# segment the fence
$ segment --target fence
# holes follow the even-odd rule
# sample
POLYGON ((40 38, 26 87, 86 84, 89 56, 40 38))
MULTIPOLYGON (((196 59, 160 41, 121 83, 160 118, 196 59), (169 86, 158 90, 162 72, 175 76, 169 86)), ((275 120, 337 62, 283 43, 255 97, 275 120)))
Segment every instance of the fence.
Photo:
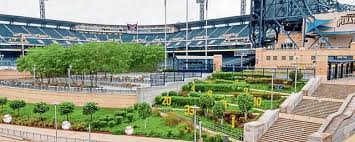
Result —
POLYGON ((134 94, 136 93, 136 90, 111 90, 100 87, 101 88, 89 88, 73 87, 55 86, 34 86, 30 83, 16 82, 4 81, 0 81, 0 85, 5 86, 20 88, 25 88, 29 89, 42 90, 59 92, 63 92, 82 93, 105 93, 125 95, 134 94))
POLYGON ((42 134, 29 132, 17 130, 8 129, 4 128, 0 128, 0 134, 7 136, 16 137, 20 139, 21 138, 27 140, 38 142, 105 142, 105 141, 88 140, 88 139, 73 138, 63 137, 57 137, 57 141, 56 141, 56 137, 52 135, 42 134))
MULTIPOLYGON (((225 72, 241 72, 247 74, 253 74, 268 75, 272 75, 273 70, 275 71, 274 75, 275 78, 284 79, 289 79, 289 74, 290 72, 296 70, 294 69, 283 69, 275 68, 277 69, 271 68, 260 68, 248 67, 230 66, 225 66, 221 69, 225 72)), ((299 69, 298 72, 302 72, 303 74, 303 78, 304 80, 308 80, 313 77, 314 77, 315 73, 315 70, 313 69, 299 69)))
MULTIPOLYGON (((222 125, 209 122, 200 120, 202 119, 201 118, 197 116, 196 120, 198 121, 196 122, 202 121, 202 126, 203 127, 215 132, 219 132, 230 137, 231 138, 238 140, 243 140, 243 130, 239 131, 239 130, 235 128, 231 128, 227 126, 222 125)), ((186 118, 187 118, 192 121, 193 121, 193 116, 182 116, 186 118)))
POLYGON ((183 81, 187 78, 200 77, 202 77, 202 72, 162 72, 164 73, 160 73, 152 74, 150 76, 150 82, 151 86, 163 86, 166 84, 164 83, 171 82, 183 81))

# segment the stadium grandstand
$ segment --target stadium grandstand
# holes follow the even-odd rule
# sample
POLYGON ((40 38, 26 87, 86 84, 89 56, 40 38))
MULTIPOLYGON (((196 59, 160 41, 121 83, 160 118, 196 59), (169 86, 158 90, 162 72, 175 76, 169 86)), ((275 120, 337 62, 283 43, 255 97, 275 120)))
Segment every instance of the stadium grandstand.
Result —
MULTIPOLYGON (((55 43, 67 46, 89 42, 95 42, 114 41, 126 43, 137 43, 145 45, 155 44, 164 46, 165 40, 164 29, 164 25, 139 25, 138 33, 125 25, 102 25, 90 24, 56 20, 45 19, 8 15, 0 15, 0 52, 5 55, 3 58, 9 60, 14 59, 21 54, 21 45, 26 50, 32 47, 44 46, 55 43)), ((224 65, 242 64, 246 65, 250 64, 253 60, 242 60, 246 62, 240 62, 240 56, 236 57, 236 51, 251 50, 251 46, 248 42, 249 30, 249 25, 245 23, 249 20, 249 16, 236 16, 209 20, 207 29, 208 41, 208 54, 213 55, 218 53, 223 55, 224 65)), ((172 58, 181 55, 186 55, 186 45, 188 45, 188 51, 190 56, 203 56, 205 52, 205 47, 206 43, 205 36, 206 30, 204 21, 194 21, 189 22, 188 39, 186 40, 186 33, 185 24, 181 23, 173 24, 169 24, 167 30, 167 51, 169 58, 169 63, 172 67, 172 58)), ((246 56, 253 56, 251 51, 247 53, 246 56)))

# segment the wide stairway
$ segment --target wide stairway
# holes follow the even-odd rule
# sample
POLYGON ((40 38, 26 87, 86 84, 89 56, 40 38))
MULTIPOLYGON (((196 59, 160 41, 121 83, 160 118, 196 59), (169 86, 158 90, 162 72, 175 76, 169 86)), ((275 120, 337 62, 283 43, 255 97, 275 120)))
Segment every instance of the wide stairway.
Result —
POLYGON ((302 100, 298 103, 294 109, 288 113, 284 112, 279 114, 279 117, 276 121, 263 135, 259 141, 262 142, 304 142, 308 141, 308 137, 319 130, 322 124, 327 117, 332 114, 338 111, 341 106, 346 98, 350 94, 355 93, 355 86, 344 85, 326 84, 321 84, 311 96, 303 96, 302 100))
POLYGON ((279 118, 274 124, 264 135, 261 139, 260 142, 274 142, 278 141, 280 142, 284 142, 291 141, 289 142, 302 141, 307 141, 307 136, 317 131, 319 128, 321 124, 309 122, 300 121, 287 119, 279 118))

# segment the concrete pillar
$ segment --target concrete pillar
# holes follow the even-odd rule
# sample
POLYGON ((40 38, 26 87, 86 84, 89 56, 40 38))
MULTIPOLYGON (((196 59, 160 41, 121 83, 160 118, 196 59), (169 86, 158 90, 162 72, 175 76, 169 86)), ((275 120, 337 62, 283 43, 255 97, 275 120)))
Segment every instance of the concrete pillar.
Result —
POLYGON ((213 63, 214 65, 214 72, 218 72, 222 71, 222 55, 214 55, 213 63))

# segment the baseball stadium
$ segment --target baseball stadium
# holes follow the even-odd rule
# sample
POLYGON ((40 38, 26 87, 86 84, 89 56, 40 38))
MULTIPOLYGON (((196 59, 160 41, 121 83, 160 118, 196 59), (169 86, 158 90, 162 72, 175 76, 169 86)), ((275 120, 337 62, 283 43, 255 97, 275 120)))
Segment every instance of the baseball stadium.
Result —
MULTIPOLYGON (((76 20, 53 18, 52 13, 62 13, 48 8, 59 4, 58 0, 33 0, 39 8, 36 12, 39 17, 7 11, 0 13, 0 141, 9 142, 181 142, 189 141, 202 142, 345 142, 355 141, 355 53, 355 0, 238 0, 237 5, 215 0, 163 0, 157 1, 149 0, 150 5, 137 2, 120 1, 122 9, 144 8, 102 17, 113 20, 119 17, 124 20, 119 23, 102 24, 100 17, 86 16, 98 22, 88 22, 83 15, 76 20), (153 11, 161 8, 159 16, 149 16, 148 20, 163 21, 156 24, 144 24, 144 17, 132 23, 130 18, 121 18, 132 15, 145 15, 145 10, 153 11), (239 12, 215 17, 211 14, 222 13, 223 9, 235 9, 239 12)), ((104 4, 108 8, 118 3, 91 0, 90 4, 96 1, 97 6, 91 5, 91 10, 102 16, 103 10, 98 4, 104 4)), ((8 2, 1 2, 6 9, 15 9, 21 13, 30 13, 15 7, 9 8, 8 2)), ((73 9, 71 14, 80 13, 80 9, 73 9)), ((86 10, 85 4, 78 6, 86 10)))

